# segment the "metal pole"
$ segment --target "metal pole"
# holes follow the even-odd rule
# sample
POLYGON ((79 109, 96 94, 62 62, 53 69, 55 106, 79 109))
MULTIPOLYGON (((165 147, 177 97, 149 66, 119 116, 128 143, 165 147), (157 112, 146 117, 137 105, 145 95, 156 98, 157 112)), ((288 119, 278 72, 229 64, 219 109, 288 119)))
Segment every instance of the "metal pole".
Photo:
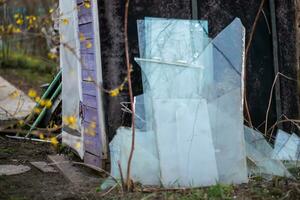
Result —
MULTIPOLYGON (((44 94, 42 95, 41 99, 46 99, 56 84, 60 79, 62 75, 62 71, 61 69, 57 75, 56 75, 54 79, 48 87, 44 94)), ((31 114, 27 117, 26 122, 26 123, 30 121, 33 118, 34 114, 31 114)), ((38 107, 39 106, 38 102, 35 107, 38 107)))
MULTIPOLYGON (((277 33, 276 16, 275 1, 273 0, 269 0, 270 11, 271 23, 272 34, 273 52, 273 57, 274 71, 275 77, 279 73, 279 69, 278 50, 278 40, 277 33)), ((277 120, 279 120, 282 114, 281 99, 280 79, 277 79, 275 85, 275 94, 276 104, 277 120)))
MULTIPOLYGON (((40 122, 46 113, 47 108, 45 106, 37 118, 32 125, 29 131, 26 135, 25 137, 27 138, 31 133, 32 130, 35 129, 38 124, 39 122, 40 124, 40 122)), ((58 96, 62 89, 62 83, 60 83, 60 84, 57 88, 53 94, 50 99, 52 101, 58 96)))
POLYGON ((192 0, 192 19, 197 20, 198 18, 198 0, 192 0))

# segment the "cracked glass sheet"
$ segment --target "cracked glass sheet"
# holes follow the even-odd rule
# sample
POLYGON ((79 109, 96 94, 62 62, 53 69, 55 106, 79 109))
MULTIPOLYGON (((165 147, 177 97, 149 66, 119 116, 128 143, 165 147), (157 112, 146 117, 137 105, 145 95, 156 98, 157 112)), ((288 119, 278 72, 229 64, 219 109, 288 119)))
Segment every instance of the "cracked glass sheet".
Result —
MULTIPOLYGON (((190 40, 184 40, 181 38, 189 38, 189 36, 180 35, 181 40, 176 39, 177 32, 172 33, 172 29, 168 30, 170 26, 164 19, 160 26, 156 25, 156 29, 152 29, 147 32, 148 28, 140 29, 145 30, 144 36, 140 30, 140 42, 141 54, 145 57, 135 59, 140 65, 142 70, 145 101, 145 113, 148 129, 152 130, 160 126, 156 123, 165 123, 164 119, 160 122, 155 117, 160 114, 157 107, 153 106, 155 101, 163 99, 199 99, 203 98, 207 100, 208 116, 212 132, 213 143, 216 153, 216 159, 218 171, 219 181, 223 183, 240 183, 247 182, 247 175, 246 158, 243 123, 243 89, 242 85, 244 45, 245 30, 239 19, 235 19, 232 23, 223 30, 217 37, 210 41, 208 45, 198 42, 204 46, 192 44, 198 39, 190 40), (186 63, 176 61, 174 58, 183 56, 181 51, 176 51, 178 42, 186 43, 189 42, 186 46, 200 46, 200 53, 195 60, 192 53, 183 54, 185 56, 190 55, 190 58, 186 58, 186 63), (151 32, 159 32, 161 36, 164 30, 167 30, 168 40, 164 42, 171 45, 161 46, 159 54, 152 53, 152 45, 157 45, 151 41, 151 32), (155 56, 163 54, 160 58, 152 56, 154 54, 155 56)), ((148 23, 154 22, 159 23, 158 19, 150 21, 144 20, 144 27, 148 23)), ((176 110, 176 107, 170 105, 168 110, 176 110)), ((183 23, 183 20, 177 20, 176 25, 183 23)), ((160 135, 156 132, 158 144, 160 139, 160 135)), ((192 119, 188 126, 194 127, 192 119)), ((203 38, 200 33, 194 37, 203 38)), ((170 127, 170 132, 175 131, 170 127)), ((186 49, 194 49, 190 47, 186 49)))
POLYGON ((300 138, 295 134, 289 134, 279 129, 277 132, 274 148, 273 154, 272 156, 274 159, 290 161, 298 161, 300 152, 299 150, 300 144, 300 138))
MULTIPOLYGON (((80 68, 80 61, 77 59, 79 54, 79 43, 77 27, 77 10, 72 8, 76 7, 76 2, 74 1, 67 2, 63 0, 61 0, 60 5, 61 13, 63 14, 63 18, 68 19, 69 23, 67 26, 61 22, 60 27, 61 42, 60 51, 60 61, 62 69, 62 116, 73 116, 77 119, 79 119, 80 90, 79 86, 80 68), (74 49, 74 53, 72 50, 69 49, 74 49), (74 54, 76 51, 77 55, 74 54)), ((77 121, 76 127, 72 129, 70 128, 63 128, 62 135, 62 139, 63 143, 68 145, 78 152, 78 153, 82 159, 84 152, 83 149, 83 137, 74 135, 70 132, 75 132, 81 135, 81 124, 80 120, 77 121), (78 142, 82 145, 78 148, 78 142)), ((63 121, 63 126, 68 126, 64 123, 63 121)))
POLYGON ((135 114, 135 122, 136 128, 140 130, 145 131, 147 130, 147 125, 145 117, 145 109, 144 100, 144 96, 143 94, 135 97, 135 114))
MULTIPOLYGON (((159 19, 161 18, 145 18, 145 20, 138 21, 140 60, 143 64, 142 69, 145 74, 141 74, 144 82, 143 87, 145 93, 150 90, 152 92, 151 97, 189 98, 195 96, 200 93, 194 94, 195 90, 201 90, 201 85, 193 84, 189 84, 190 88, 183 84, 177 84, 177 88, 170 88, 170 86, 174 86, 174 81, 182 82, 182 81, 190 78, 194 81, 191 83, 196 83, 204 79, 203 77, 204 65, 210 65, 212 51, 205 51, 206 56, 200 56, 205 48, 209 44, 210 40, 207 35, 207 30, 208 28, 207 21, 191 20, 159 19), (161 67, 156 67, 159 63, 162 66, 166 67, 166 70, 161 70, 161 67), (157 87, 165 87, 158 90, 151 90, 151 88, 155 88, 157 87), (152 84, 150 85, 145 83, 148 81, 152 84), (171 66, 177 65, 175 69, 171 66), (145 65, 151 65, 148 67, 145 65)), ((206 77, 212 77, 212 72, 210 72, 210 76, 206 72, 206 77)))
POLYGON ((157 143, 160 161, 161 177, 162 184, 166 187, 197 187, 214 185, 218 180, 218 175, 214 150, 210 126, 209 121, 206 101, 202 99, 155 99, 153 105, 155 112, 155 116, 157 143))
POLYGON ((285 176, 290 177, 291 175, 281 161, 273 159, 272 160, 273 149, 268 142, 267 142, 262 133, 259 132, 246 126, 245 125, 245 130, 246 150, 248 159, 251 164, 249 164, 249 172, 250 174, 259 175, 264 175, 264 174, 280 176, 285 176))
MULTIPOLYGON (((147 132, 136 130, 136 134, 135 137, 136 143, 131 166, 131 178, 136 182, 138 182, 144 185, 160 185, 158 152, 157 152, 154 132, 151 131, 147 132)), ((116 178, 120 180, 120 173, 118 165, 119 160, 121 166, 123 175, 126 175, 127 171, 127 167, 126 169, 131 148, 132 134, 132 128, 119 127, 117 131, 116 135, 110 143, 111 167, 111 175, 116 178)))
POLYGON ((203 71, 202 67, 203 63, 212 61, 210 59, 212 51, 206 51, 207 56, 200 57, 201 53, 208 44, 210 40, 207 35, 208 26, 207 21, 191 20, 159 19, 161 18, 145 18, 145 20, 138 20, 139 43, 140 55, 142 59, 138 61, 139 58, 135 58, 142 68, 142 74, 144 97, 145 109, 146 129, 151 131, 153 122, 152 110, 150 106, 152 103, 152 98, 156 97, 183 98, 199 97, 201 86, 199 83, 203 78, 203 71), (185 80, 191 80, 189 86, 185 85, 185 80), (156 87, 160 87, 160 90, 151 90, 156 87), (166 70, 161 70, 161 66, 165 67, 166 70), (193 66, 193 68, 186 68, 186 66, 193 66), (173 67, 174 63, 178 68, 173 67))

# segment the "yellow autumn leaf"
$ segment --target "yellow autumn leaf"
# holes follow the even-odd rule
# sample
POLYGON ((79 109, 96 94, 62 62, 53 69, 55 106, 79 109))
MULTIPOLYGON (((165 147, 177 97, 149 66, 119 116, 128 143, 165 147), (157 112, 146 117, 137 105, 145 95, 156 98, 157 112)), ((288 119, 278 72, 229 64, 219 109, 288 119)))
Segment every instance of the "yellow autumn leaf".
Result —
POLYGON ((117 96, 120 92, 119 88, 116 88, 116 89, 109 91, 109 95, 113 97, 117 96))
POLYGON ((45 103, 45 107, 47 108, 51 108, 52 104, 52 101, 50 100, 46 100, 45 103))
POLYGON ((50 143, 55 146, 59 143, 56 137, 52 137, 50 140, 50 143))
POLYGON ((43 133, 39 133, 39 138, 43 140, 44 138, 45 140, 44 134, 43 133))
POLYGON ((41 113, 41 109, 36 107, 33 109, 33 111, 34 113, 39 114, 41 113))
POLYGON ((74 116, 69 116, 68 119, 68 123, 70 124, 74 124, 78 121, 77 120, 74 116))
POLYGON ((48 54, 48 58, 52 60, 59 58, 58 57, 55 53, 49 52, 48 54))
POLYGON ((89 1, 85 1, 84 4, 85 9, 86 8, 90 8, 91 7, 91 3, 89 1))
POLYGON ((14 28, 13 31, 15 33, 21 33, 22 32, 20 28, 14 28))
POLYGON ((78 141, 75 145, 76 150, 77 149, 80 149, 81 145, 80 141, 79 143, 78 141))
POLYGON ((90 128, 95 129, 96 127, 96 122, 91 122, 89 125, 90 128))
POLYGON ((69 20, 67 19, 62 19, 62 21, 64 25, 68 25, 69 24, 69 20))
POLYGON ((40 106, 44 107, 46 103, 46 101, 42 99, 39 101, 40 106))
POLYGON ((85 39, 85 37, 83 33, 80 33, 80 41, 84 41, 85 39))
POLYGON ((35 102, 38 103, 39 103, 41 99, 38 95, 36 98, 35 96, 35 102))
POLYGON ((31 89, 30 89, 28 93, 28 96, 32 98, 35 98, 37 96, 37 92, 35 90, 31 89))
POLYGON ((16 24, 21 25, 23 25, 24 21, 23 19, 19 18, 16 20, 16 24))
POLYGON ((19 120, 18 123, 21 127, 22 126, 25 124, 24 120, 19 120))
POLYGON ((86 46, 87 49, 92 48, 92 43, 89 41, 87 41, 85 46, 86 46))

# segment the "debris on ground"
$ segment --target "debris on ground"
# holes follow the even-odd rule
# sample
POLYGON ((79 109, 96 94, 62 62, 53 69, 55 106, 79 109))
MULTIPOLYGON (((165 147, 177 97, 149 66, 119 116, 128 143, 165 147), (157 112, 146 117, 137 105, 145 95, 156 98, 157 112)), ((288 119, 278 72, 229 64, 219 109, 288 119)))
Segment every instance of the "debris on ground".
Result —
POLYGON ((53 166, 49 165, 49 163, 42 161, 39 161, 35 162, 31 162, 29 163, 38 169, 45 173, 56 173, 58 172, 53 166))
POLYGON ((5 176, 14 175, 21 174, 26 172, 30 170, 31 168, 27 166, 23 165, 0 165, 0 176, 7 175, 5 176))

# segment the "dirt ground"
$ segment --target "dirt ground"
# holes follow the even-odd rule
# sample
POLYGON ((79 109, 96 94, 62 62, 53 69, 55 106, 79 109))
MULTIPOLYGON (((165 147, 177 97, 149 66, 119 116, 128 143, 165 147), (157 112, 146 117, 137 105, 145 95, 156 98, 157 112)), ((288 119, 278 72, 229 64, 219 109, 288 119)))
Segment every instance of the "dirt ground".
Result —
MULTIPOLYGON (((276 177, 270 180, 265 180, 260 177, 252 178, 249 183, 238 186, 228 186, 218 185, 207 188, 182 191, 159 191, 126 193, 124 194, 117 189, 103 196, 104 192, 97 191, 101 183, 94 185, 89 185, 87 180, 87 185, 76 186, 72 184, 60 173, 44 173, 31 166, 29 162, 34 161, 47 161, 47 155, 52 154, 56 154, 56 150, 48 144, 25 141, 20 141, 7 139, 2 135, 0 138, 0 164, 23 164, 31 167, 31 170, 23 174, 10 176, 0 176, 0 200, 69 200, 118 199, 169 200, 174 200, 178 199, 183 200, 214 199, 288 199, 295 200, 300 199, 300 194, 299 169, 295 170, 294 174, 297 179, 294 180, 276 177)), ((137 185, 136 190, 141 190, 137 185)))
POLYGON ((10 176, 0 176, 0 200, 67 200, 96 199, 96 193, 97 185, 92 187, 88 185, 79 187, 75 186, 65 179, 63 175, 59 173, 44 173, 31 166, 29 162, 36 161, 47 161, 47 155, 56 153, 53 147, 48 144, 23 141, 9 140, 3 137, 0 137, 0 164, 23 164, 31 167, 31 170, 22 174, 10 176))

